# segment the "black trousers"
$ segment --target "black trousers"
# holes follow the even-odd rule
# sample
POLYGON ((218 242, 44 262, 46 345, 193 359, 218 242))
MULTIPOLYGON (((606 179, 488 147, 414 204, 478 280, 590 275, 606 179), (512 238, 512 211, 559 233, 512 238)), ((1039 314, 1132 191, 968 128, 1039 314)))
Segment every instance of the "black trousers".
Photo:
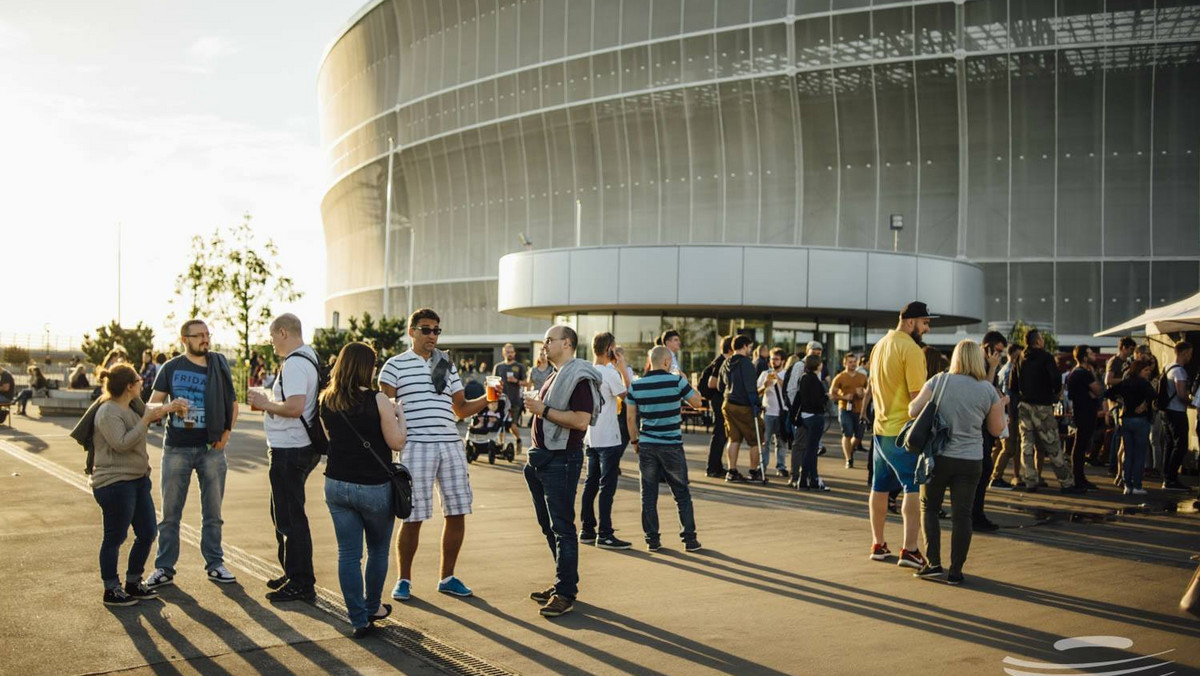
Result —
POLYGON ((1186 412, 1181 412, 1168 410, 1164 412, 1167 434, 1167 438, 1164 450, 1164 470, 1163 474, 1164 482, 1170 482, 1177 481, 1180 469, 1188 451, 1188 420, 1186 412))
POLYGON ((723 414, 721 410, 722 401, 712 399, 709 403, 713 420, 713 430, 710 444, 706 471, 710 474, 721 473, 725 472, 724 461, 724 450, 727 440, 723 414))
POLYGON ((290 584, 301 587, 312 587, 315 582, 312 559, 313 549, 309 524, 305 511, 305 484, 309 475, 319 462, 321 456, 308 447, 296 448, 268 448, 271 495, 270 512, 275 529, 278 559, 290 584))
POLYGON ((1072 469, 1076 486, 1081 486, 1086 482, 1085 469, 1087 457, 1092 447, 1097 421, 1097 416, 1093 413, 1073 417, 1076 430, 1071 452, 1072 469))
POLYGON ((975 489, 974 500, 971 513, 973 523, 978 523, 988 520, 984 510, 985 506, 986 491, 990 482, 993 469, 993 459, 992 452, 997 438, 992 435, 984 429, 982 442, 983 450, 982 471, 975 489))

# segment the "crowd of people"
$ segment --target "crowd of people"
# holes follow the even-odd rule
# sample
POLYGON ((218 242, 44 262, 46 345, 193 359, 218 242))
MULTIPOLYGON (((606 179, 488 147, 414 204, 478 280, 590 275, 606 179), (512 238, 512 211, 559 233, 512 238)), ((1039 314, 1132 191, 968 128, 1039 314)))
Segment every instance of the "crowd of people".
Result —
MULTIPOLYGON (((530 594, 546 618, 571 612, 579 589, 579 544, 620 551, 633 545, 617 537, 612 515, 621 459, 630 446, 638 455, 643 542, 651 553, 664 547, 657 505, 662 482, 673 495, 683 551, 700 551, 682 433, 684 414, 707 408, 715 423, 707 454, 707 475, 731 483, 767 483, 770 467, 795 490, 830 492, 817 467, 827 420, 837 426, 844 464, 852 470, 856 453, 866 451, 871 560, 896 562, 920 577, 961 584, 972 533, 997 529, 984 513, 986 490, 1014 488, 1002 478, 1010 459, 1021 489, 1042 490, 1041 463, 1050 463, 1063 494, 1076 495, 1095 487, 1084 475, 1085 462, 1110 463, 1127 495, 1142 495, 1145 465, 1160 467, 1165 490, 1187 489, 1177 478, 1187 447, 1187 407, 1194 406, 1189 344, 1174 345, 1175 361, 1161 372, 1126 339, 1101 376, 1093 370, 1095 354, 1087 345, 1075 347, 1071 369, 1056 361, 1035 329, 1019 347, 997 332, 957 343, 949 359, 922 343, 935 317, 923 302, 903 307, 896 325, 866 354, 846 353, 832 375, 815 340, 792 356, 740 334, 721 338, 719 354, 692 383, 679 367, 680 335, 668 330, 649 352, 640 377, 626 361, 624 350, 607 331, 591 336, 592 361, 576 358, 580 337, 569 325, 550 326, 533 369, 517 361, 513 345, 474 393, 450 355, 438 348, 442 320, 433 309, 418 309, 409 319, 410 348, 376 368, 377 353, 365 342, 348 343, 326 373, 294 314, 279 315, 270 325, 271 342, 281 363, 269 391, 251 388, 247 403, 263 413, 273 523, 282 575, 267 582, 269 601, 283 602, 315 599, 314 552, 303 491, 310 474, 325 460, 325 497, 338 545, 338 576, 354 637, 365 636, 393 607, 383 601, 395 521, 390 470, 396 452, 412 480, 411 509, 395 539, 400 566, 390 597, 410 601, 422 524, 433 516, 435 489, 443 514, 437 593, 472 596, 456 569, 474 499, 459 421, 495 413, 502 402, 509 412, 501 426, 519 440, 521 412, 529 412, 530 441, 523 472, 535 516, 554 561, 553 583, 530 594), (908 436, 929 406, 937 412, 932 444, 914 451, 908 436), (947 490, 950 497, 951 548, 948 567, 943 568, 939 526, 947 490), (894 557, 883 532, 889 508, 902 516, 902 547, 894 557), (1164 419, 1161 461, 1150 460, 1151 421, 1159 411, 1164 419), (1115 421, 1114 441, 1092 442, 1107 416, 1115 421), (1074 432, 1069 459, 1060 440, 1066 418, 1074 432), (745 475, 738 469, 743 444, 750 455, 745 475), (575 505, 581 477, 583 486, 577 527, 575 505)), ((104 516, 100 562, 105 604, 128 605, 154 596, 177 576, 180 522, 194 472, 201 499, 201 550, 207 579, 217 583, 236 582, 223 560, 221 512, 227 467, 224 450, 239 416, 229 362, 209 348, 211 336, 203 320, 189 320, 180 329, 181 354, 171 359, 146 353, 139 371, 118 355, 101 366, 104 393, 71 434, 88 448, 92 490, 104 516), (160 482, 162 517, 156 524, 146 445, 148 426, 166 421, 160 482), (135 537, 123 579, 118 573, 118 551, 132 525, 135 537), (152 543, 158 539, 154 569, 143 578, 152 543)))

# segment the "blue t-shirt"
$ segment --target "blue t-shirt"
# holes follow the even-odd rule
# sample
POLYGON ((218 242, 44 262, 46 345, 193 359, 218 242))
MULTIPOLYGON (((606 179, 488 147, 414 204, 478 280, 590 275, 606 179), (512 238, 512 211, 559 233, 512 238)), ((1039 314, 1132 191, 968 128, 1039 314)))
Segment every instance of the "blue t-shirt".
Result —
POLYGON ((641 443, 669 445, 682 444, 681 423, 681 402, 689 398, 694 390, 685 377, 661 370, 651 370, 630 385, 625 401, 637 407, 641 443))
POLYGON ((166 445, 176 447, 196 447, 208 445, 206 425, 205 394, 207 382, 207 368, 195 365, 182 355, 163 364, 156 377, 153 389, 158 392, 166 392, 170 401, 181 396, 189 401, 188 418, 195 421, 193 426, 189 428, 185 422, 185 418, 177 414, 171 414, 167 427, 165 441, 166 445))

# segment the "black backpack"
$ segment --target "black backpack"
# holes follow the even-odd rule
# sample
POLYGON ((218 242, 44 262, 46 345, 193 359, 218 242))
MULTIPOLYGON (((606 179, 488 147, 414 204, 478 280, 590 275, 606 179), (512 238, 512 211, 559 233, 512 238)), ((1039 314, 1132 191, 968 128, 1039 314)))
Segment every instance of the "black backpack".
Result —
MULTIPOLYGON (((329 441, 323 426, 318 418, 319 414, 314 415, 314 419, 311 423, 306 420, 302 412, 299 419, 309 437, 312 449, 320 455, 328 454, 329 447, 329 441)), ((319 361, 297 350, 287 356, 284 362, 294 357, 300 357, 312 365, 317 373, 317 390, 318 396, 329 385, 331 378, 331 369, 327 366, 322 366, 319 361)), ((279 371, 279 378, 281 393, 283 392, 283 366, 281 365, 279 371)))
POLYGON ((1154 405, 1155 409, 1161 411, 1166 411, 1172 400, 1178 395, 1172 393, 1168 388, 1168 382, 1172 372, 1177 368, 1183 368, 1172 364, 1160 378, 1158 383, 1154 405))

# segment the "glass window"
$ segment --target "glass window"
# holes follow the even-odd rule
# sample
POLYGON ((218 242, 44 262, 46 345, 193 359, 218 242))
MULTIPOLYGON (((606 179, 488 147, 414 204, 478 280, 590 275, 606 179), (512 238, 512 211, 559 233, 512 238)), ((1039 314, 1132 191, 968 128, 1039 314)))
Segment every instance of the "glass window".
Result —
POLYGON ((540 4, 542 9, 541 52, 541 60, 548 61, 560 58, 566 55, 567 15, 566 0, 542 0, 540 4))
MULTIPOLYGON (((967 116, 968 166, 966 229, 965 235, 967 256, 975 258, 1002 258, 1009 254, 1009 171, 1009 111, 1008 56, 968 58, 963 62, 967 70, 966 97, 967 116)), ((922 118, 928 112, 936 113, 936 109, 926 106, 922 100, 921 110, 922 118)), ((926 142, 924 118, 922 119, 922 143, 926 142)), ((924 82, 919 82, 918 91, 924 94, 924 82)))
POLYGON ((1016 257, 1047 255, 1054 251, 1055 149, 1055 84, 1056 52, 1015 53, 1012 58, 1013 68, 1011 75, 1012 153, 1011 244, 1010 255, 1016 257))
POLYGON ((626 142, 630 149, 628 181, 629 185, 631 219, 629 240, 631 244, 643 244, 658 243, 659 221, 659 162, 653 105, 649 95, 639 95, 623 99, 626 142))
MULTIPOLYGON (((575 199, 580 202, 581 244, 585 246, 592 246, 602 244, 602 216, 599 163, 600 159, 597 143, 593 106, 589 104, 568 109, 568 113, 571 124, 571 136, 574 152, 575 162, 576 192, 575 199)), ((576 222, 573 216, 570 223, 576 222)))
POLYGON ((682 74, 684 82, 693 82, 709 80, 715 78, 715 72, 713 35, 711 33, 703 35, 687 38, 682 41, 682 74))
POLYGON ((592 57, 591 66, 593 77, 593 97, 603 97, 619 93, 618 58, 618 52, 606 52, 608 53, 597 54, 592 57))
POLYGON ((649 87, 650 69, 650 55, 648 46, 628 48, 620 52, 619 63, 621 74, 621 91, 626 92, 640 91, 649 87))
POLYGON ((1155 26, 1156 36, 1158 40, 1193 38, 1200 36, 1200 8, 1191 0, 1157 0, 1156 5, 1158 11, 1155 26))
POLYGON ((913 10, 909 6, 877 10, 873 13, 872 24, 874 32, 874 44, 876 58, 890 58, 912 56, 914 47, 913 20, 913 10))
POLYGON ((651 7, 652 14, 651 19, 651 32, 653 38, 660 38, 679 34, 682 29, 682 0, 653 0, 651 7))
POLYGON ((757 243, 759 239, 759 143, 754 112, 754 99, 752 83, 748 80, 723 83, 719 86, 721 134, 724 145, 725 230, 723 241, 733 243, 757 243))
POLYGON ((751 0, 719 0, 716 4, 717 13, 716 18, 716 25, 720 27, 742 25, 750 21, 751 0))
POLYGON ((715 34, 715 49, 717 69, 716 76, 722 78, 751 73, 751 46, 750 31, 747 29, 730 31, 715 34))
POLYGON ((876 66, 875 71, 878 115, 880 200, 879 215, 873 231, 877 248, 891 249, 895 240, 888 221, 890 214, 900 214, 906 226, 899 234, 899 251, 914 251, 917 232, 916 213, 917 179, 919 164, 913 63, 896 63, 876 66))
POLYGON ((620 37, 621 23, 620 18, 621 2, 610 0, 606 2, 602 0, 594 4, 593 12, 594 20, 592 50, 599 50, 614 47, 620 45, 620 37))
POLYGON ((798 73, 795 79, 798 97, 798 111, 800 126, 803 185, 801 232, 801 245, 836 246, 837 205, 839 166, 833 88, 830 71, 798 73))
POLYGON ((584 101, 591 98, 591 70, 589 57, 582 57, 565 63, 567 101, 572 102, 584 101))
POLYGON ((650 45, 652 66, 651 74, 653 86, 658 87, 679 83, 681 68, 680 63, 680 53, 681 47, 679 41, 668 41, 650 45))
POLYGON ((1141 261, 1105 261, 1102 266, 1103 299, 1102 324, 1109 327, 1140 315, 1149 307, 1150 291, 1150 263, 1141 261))
POLYGON ((952 54, 957 47, 957 37, 955 33, 956 17, 955 4, 940 3, 928 5, 916 5, 915 10, 917 54, 952 54))
POLYGON ((876 143, 872 67, 854 67, 832 70, 836 88, 838 124, 838 139, 840 147, 840 204, 837 243, 838 247, 873 248, 876 242, 876 143))
POLYGON ((720 112, 717 99, 717 89, 713 84, 684 89, 692 166, 691 186, 692 190, 691 242, 720 242, 723 228, 723 211, 724 207, 721 182, 724 172, 719 124, 720 112))
POLYGON ((621 0, 621 44, 630 44, 648 40, 650 36, 650 0, 621 0))
POLYGON ((1057 19, 1054 24, 1055 28, 1055 42, 1059 45, 1092 43, 1104 41, 1109 33, 1109 16, 1105 11, 1106 0, 1057 0, 1057 19))
POLYGON ((871 22, 871 12, 860 12, 849 14, 837 14, 832 17, 833 25, 833 56, 835 62, 866 62, 870 61, 875 51, 872 41, 871 22))
POLYGON ((567 54, 572 55, 586 53, 592 49, 592 0, 567 0, 567 54))
POLYGON ((1010 321, 1009 308, 1010 298, 1008 281, 1009 263, 985 263, 980 265, 984 274, 984 325, 988 322, 1003 322, 1010 321))
POLYGON ((1060 334, 1073 334, 1092 335, 1101 325, 1101 302, 1100 293, 1101 263, 1097 262, 1060 262, 1056 264, 1056 295, 1057 301, 1055 331, 1060 334))
POLYGON ((1053 327, 1055 290, 1054 281, 1054 263, 1021 263, 1015 262, 1010 265, 1011 309, 1013 320, 1021 320, 1038 326, 1053 327))
POLYGON ((761 185, 760 243, 796 244, 795 216, 798 189, 797 160, 798 144, 796 139, 792 105, 792 80, 784 75, 752 80, 755 99, 754 111, 756 116, 761 168, 758 178, 761 185))
POLYGON ((608 245, 629 243, 629 197, 627 148, 620 101, 606 101, 595 104, 596 118, 596 131, 600 153, 600 180, 603 218, 602 231, 602 243, 608 245))
POLYGON ((516 0, 499 0, 497 50, 497 72, 506 72, 518 67, 519 25, 519 7, 516 0))
POLYGON ((1101 253, 1101 203, 1103 154, 1101 143, 1103 136, 1103 97, 1102 50, 1063 50, 1058 54, 1058 140, 1057 254, 1064 257, 1097 256, 1101 253))
POLYGON ((824 16, 811 19, 795 21, 795 49, 797 66, 802 68, 825 65, 832 62, 832 53, 830 45, 831 35, 830 17, 824 16))
POLYGON ((715 27, 716 6, 717 0, 683 0, 683 32, 688 33, 711 30, 715 27))
POLYGON ((1157 307, 1188 298, 1195 293, 1200 281, 1200 262, 1194 261, 1156 261, 1151 264, 1151 305, 1157 307))
POLYGON ((1154 184, 1153 189, 1154 239, 1153 254, 1158 255, 1189 256, 1200 255, 1200 191, 1196 190, 1200 174, 1200 124, 1196 121, 1200 106, 1200 65, 1195 47, 1191 47, 1185 59, 1156 58, 1154 96, 1154 184))
POLYGON ((963 45, 967 51, 982 51, 993 52, 1008 49, 1008 0, 977 0, 964 5, 963 26, 963 45))
POLYGON ((542 88, 542 105, 546 107, 561 105, 566 102, 564 86, 564 79, 565 66, 561 63, 544 66, 540 69, 540 84, 542 88))
MULTIPOLYGON (((920 204, 917 222, 918 252, 952 257, 959 255, 958 244, 959 151, 958 136, 958 108, 956 64, 953 60, 936 60, 916 63, 917 99, 920 134, 920 204)), ((1000 229, 1000 237, 1005 233, 1007 229, 1000 229)))
POLYGON ((831 10, 831 0, 795 0, 795 12, 797 16, 820 12, 827 12, 831 10))
POLYGON ((1104 255, 1109 256, 1135 256, 1150 254, 1150 154, 1152 150, 1150 132, 1152 99, 1153 69, 1140 66, 1146 62, 1148 47, 1110 47, 1110 66, 1106 74, 1105 161, 1104 188, 1102 194, 1104 201, 1104 255))
POLYGON ((1055 44, 1055 3, 1044 0, 1010 0, 1009 12, 1011 43, 1013 47, 1028 47, 1051 46, 1055 44))
POLYGON ((519 7, 520 22, 519 57, 520 66, 534 65, 540 61, 541 33, 541 1, 521 0, 519 7))
POLYGON ((654 93, 653 98, 654 102, 662 177, 661 241, 665 243, 682 243, 690 241, 689 223, 691 218, 691 184, 688 134, 682 90, 676 89, 654 93))
POLYGON ((777 23, 751 29, 752 67, 755 72, 783 72, 787 67, 787 24, 777 23))

